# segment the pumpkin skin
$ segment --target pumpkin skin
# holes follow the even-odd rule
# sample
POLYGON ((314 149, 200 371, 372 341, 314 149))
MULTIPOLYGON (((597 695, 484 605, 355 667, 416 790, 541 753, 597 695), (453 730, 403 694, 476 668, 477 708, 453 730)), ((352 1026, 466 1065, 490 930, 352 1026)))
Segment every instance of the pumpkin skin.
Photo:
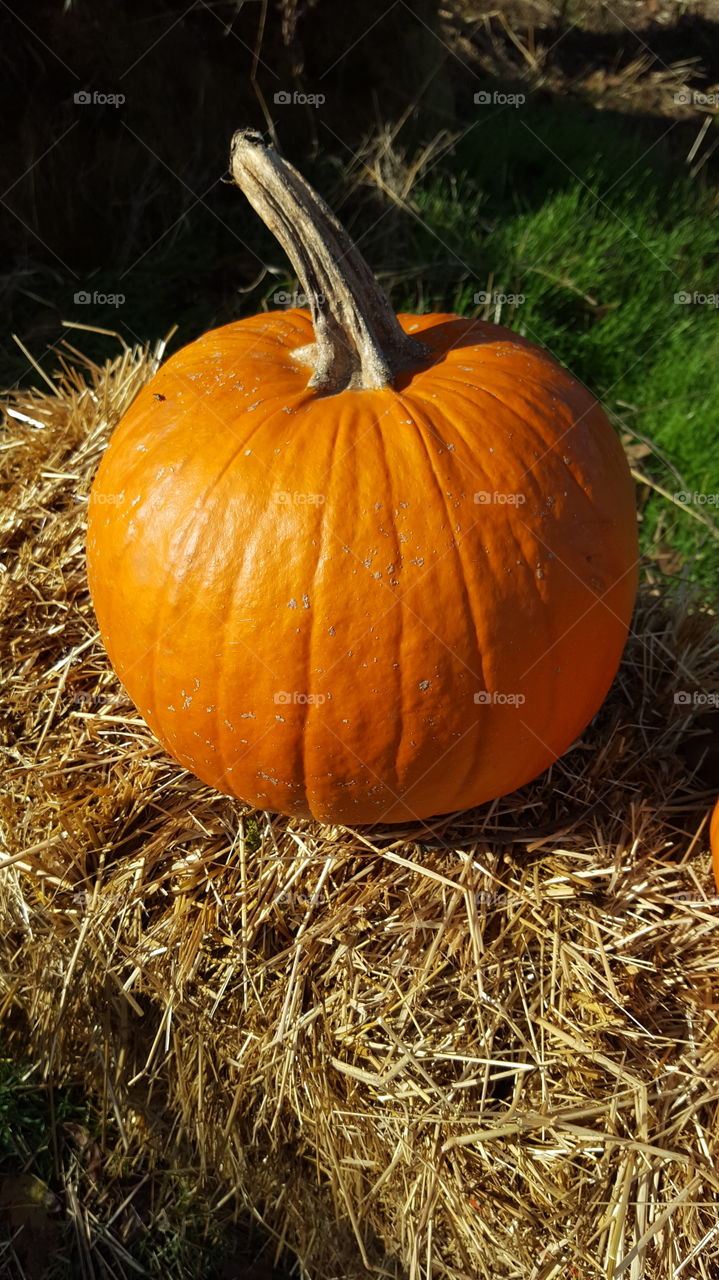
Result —
POLYGON ((715 882, 718 893, 719 891, 719 801, 718 799, 713 810, 710 822, 710 845, 712 856, 712 863, 715 882))
POLYGON ((87 571, 99 628, 114 668, 147 723, 174 758, 204 781, 257 807, 331 823, 400 823, 462 809, 508 794, 542 772, 573 743, 602 704, 620 663, 636 594, 638 555, 634 489, 623 449, 598 402, 546 352, 503 327, 448 315, 398 316, 403 332, 421 335, 431 355, 400 374, 392 386, 319 395, 292 354, 313 341, 311 314, 294 310, 263 314, 210 332, 172 356, 130 405, 104 454, 89 498, 87 571))

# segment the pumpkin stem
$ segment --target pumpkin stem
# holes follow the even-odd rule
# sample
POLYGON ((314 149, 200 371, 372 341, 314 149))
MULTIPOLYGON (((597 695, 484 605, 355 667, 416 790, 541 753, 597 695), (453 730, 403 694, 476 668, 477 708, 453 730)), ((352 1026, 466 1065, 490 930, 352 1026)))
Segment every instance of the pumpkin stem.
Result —
POLYGON ((241 130, 234 135, 231 148, 231 171, 235 182, 285 250, 307 295, 316 341, 293 352, 294 359, 313 368, 308 385, 330 395, 345 389, 375 389, 392 385, 397 374, 430 354, 425 344, 403 332, 389 302, 351 238, 324 201, 291 164, 286 161, 253 130, 241 130))

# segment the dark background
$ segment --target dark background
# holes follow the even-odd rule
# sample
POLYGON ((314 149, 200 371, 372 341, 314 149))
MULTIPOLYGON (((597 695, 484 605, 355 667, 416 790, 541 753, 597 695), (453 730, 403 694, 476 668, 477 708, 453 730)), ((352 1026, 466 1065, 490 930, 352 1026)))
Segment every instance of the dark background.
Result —
MULTIPOLYGON (((711 3, 683 12, 660 1, 573 5, 520 0, 501 6, 450 0, 236 0, 123 0, 4 0, 0 8, 0 97, 5 124, 0 134, 0 213, 2 217, 3 383, 37 381, 37 374, 10 336, 13 332, 50 374, 65 321, 115 330, 128 342, 154 340, 178 325, 173 347, 216 325, 274 304, 271 293, 291 280, 286 262, 235 188, 225 184, 230 137, 239 126, 261 128, 317 184, 356 236, 372 228, 370 263, 393 280, 407 277, 406 239, 413 226, 411 216, 363 177, 362 150, 383 134, 409 154, 445 134, 458 142, 442 149, 442 171, 450 175, 466 168, 498 199, 517 199, 505 180, 507 166, 521 167, 522 200, 543 199, 548 184, 567 181, 568 171, 501 109, 477 118, 472 95, 480 87, 518 88, 529 95, 534 119, 558 113, 596 139, 598 155, 613 148, 615 137, 662 172, 682 165, 697 131, 696 116, 667 129, 653 90, 655 69, 688 58, 688 82, 704 90, 718 79, 719 31, 711 3), (276 103, 281 92, 325 95, 321 106, 276 103), (76 303, 78 293, 125 296, 123 305, 76 303), (125 96, 122 105, 75 102, 82 93, 125 96), (613 91, 630 81, 638 59, 637 95, 613 91), (534 65, 522 46, 544 51, 534 65)), ((447 305, 454 264, 449 254, 445 271, 436 268, 419 290, 402 288, 396 303, 424 310, 447 305)), ((72 341, 97 359, 116 353, 110 338, 74 333, 72 341)), ((491 272, 491 260, 475 264, 478 279, 491 272)), ((717 157, 712 155, 700 178, 709 182, 717 157)))

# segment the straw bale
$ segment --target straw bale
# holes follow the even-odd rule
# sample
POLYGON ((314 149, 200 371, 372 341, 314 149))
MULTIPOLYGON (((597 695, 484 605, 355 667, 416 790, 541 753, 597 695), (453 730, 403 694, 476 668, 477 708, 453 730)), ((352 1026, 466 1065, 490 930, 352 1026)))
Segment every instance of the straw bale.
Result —
POLYGON ((719 642, 712 612, 646 572, 624 665, 602 710, 573 749, 544 776, 501 802, 413 827, 352 830, 259 813, 202 785, 167 757, 122 691, 101 646, 88 596, 83 547, 87 493, 102 450, 121 412, 163 356, 156 350, 126 349, 99 368, 69 349, 53 384, 6 397, 0 590, 4 697, 0 957, 0 1036, 10 1051, 33 1056, 52 1079, 81 1079, 116 1119, 125 1151, 148 1147, 191 1168, 198 1183, 252 1211, 313 1280, 372 1275, 453 1280, 714 1277, 719 1273, 717 906, 708 853, 706 815, 712 795, 687 744, 702 746, 699 698, 719 690, 719 642))

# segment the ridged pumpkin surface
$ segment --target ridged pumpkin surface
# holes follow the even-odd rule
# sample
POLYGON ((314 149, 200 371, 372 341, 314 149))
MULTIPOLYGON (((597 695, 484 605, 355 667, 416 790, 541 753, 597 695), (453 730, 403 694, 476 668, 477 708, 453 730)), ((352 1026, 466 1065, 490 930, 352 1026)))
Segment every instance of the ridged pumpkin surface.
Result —
POLYGON ((399 316, 404 332, 420 333, 433 355, 385 389, 317 395, 291 353, 313 341, 310 314, 296 310, 253 317, 209 333, 171 357, 133 403, 111 438, 91 492, 87 546, 89 579, 99 626, 114 668, 145 719, 173 757, 209 784, 262 808, 341 823, 400 822, 465 808, 512 791, 541 772, 575 740, 599 708, 618 669, 637 588, 637 540, 633 485, 621 445, 597 401, 545 352, 502 327, 445 315, 399 316))

